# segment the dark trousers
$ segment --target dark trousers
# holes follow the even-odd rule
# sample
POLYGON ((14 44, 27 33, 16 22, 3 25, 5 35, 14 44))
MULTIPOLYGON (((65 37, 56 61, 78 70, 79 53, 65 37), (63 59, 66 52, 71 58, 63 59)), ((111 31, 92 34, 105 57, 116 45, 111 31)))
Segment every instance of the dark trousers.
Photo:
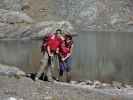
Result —
POLYGON ((65 61, 60 61, 60 65, 59 63, 60 69, 60 75, 64 75, 63 74, 64 71, 69 72, 71 71, 72 59, 72 57, 67 58, 65 61))

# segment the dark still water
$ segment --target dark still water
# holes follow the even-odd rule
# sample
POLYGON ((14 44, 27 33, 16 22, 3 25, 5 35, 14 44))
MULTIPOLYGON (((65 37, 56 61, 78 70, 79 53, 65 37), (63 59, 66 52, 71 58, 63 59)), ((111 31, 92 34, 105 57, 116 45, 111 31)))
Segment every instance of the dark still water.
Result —
MULTIPOLYGON (((133 34, 131 33, 124 33, 104 32, 83 32, 78 35, 78 36, 74 38, 75 48, 74 46, 73 59, 73 78, 76 79, 82 79, 80 80, 89 79, 97 79, 109 81, 110 80, 117 80, 129 82, 127 81, 133 81, 133 44, 132 46, 133 40, 133 34)), ((0 63, 14 65, 19 67, 26 72, 35 72, 38 70, 40 61, 42 55, 40 51, 41 41, 37 40, 17 40, 7 41, 1 40, 0 43, 0 63)))

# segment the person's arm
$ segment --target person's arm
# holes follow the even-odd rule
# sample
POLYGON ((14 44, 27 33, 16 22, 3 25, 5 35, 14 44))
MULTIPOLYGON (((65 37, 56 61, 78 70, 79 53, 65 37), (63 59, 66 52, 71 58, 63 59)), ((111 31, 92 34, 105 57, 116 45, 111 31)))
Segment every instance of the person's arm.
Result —
POLYGON ((59 54, 59 48, 57 48, 56 51, 57 54, 59 54))
POLYGON ((73 43, 70 49, 70 53, 68 53, 66 57, 62 58, 63 61, 70 57, 72 54, 73 48, 74 46, 73 43))
POLYGON ((45 35, 43 38, 41 48, 41 52, 44 52, 47 48, 46 47, 48 39, 48 35, 45 35))
POLYGON ((71 56, 70 52, 68 55, 67 53, 67 56, 61 59, 63 60, 63 61, 70 57, 71 56))
POLYGON ((51 56, 52 56, 52 54, 49 46, 47 46, 48 55, 51 56))

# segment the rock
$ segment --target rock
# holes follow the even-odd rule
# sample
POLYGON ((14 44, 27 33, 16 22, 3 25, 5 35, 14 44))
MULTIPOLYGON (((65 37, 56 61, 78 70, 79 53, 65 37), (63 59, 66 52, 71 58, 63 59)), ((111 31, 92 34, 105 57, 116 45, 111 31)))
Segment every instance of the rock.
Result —
POLYGON ((6 37, 7 33, 12 31, 15 27, 15 26, 5 23, 0 23, 0 38, 2 38, 6 37))
POLYGON ((84 81, 86 82, 86 85, 93 85, 93 81, 89 80, 84 81))
POLYGON ((23 2, 24 4, 23 0, 0 0, 0 9, 4 9, 17 11, 21 11, 21 10, 23 6, 23 2))
MULTIPOLYGON (((34 8, 35 5, 38 6, 37 10, 41 13, 47 11, 48 15, 48 21, 42 22, 44 21, 42 17, 45 17, 40 15, 43 15, 41 14, 35 15, 35 18, 41 17, 42 20, 41 24, 40 21, 36 24, 32 25, 31 29, 27 32, 25 32, 25 37, 30 35, 32 37, 30 38, 38 37, 42 37, 45 33, 50 32, 55 32, 55 29, 63 26, 63 31, 68 31, 68 29, 73 30, 74 28, 74 32, 70 31, 71 33, 84 31, 88 31, 92 30, 97 31, 120 31, 133 32, 133 26, 132 24, 133 20, 132 16, 133 16, 132 12, 133 6, 132 7, 133 3, 132 0, 123 1, 119 0, 111 0, 113 1, 107 0, 103 0, 99 1, 93 0, 84 0, 80 1, 80 0, 75 1, 69 0, 68 1, 62 0, 54 0, 51 4, 51 0, 48 3, 48 7, 43 7, 42 5, 39 9, 39 4, 44 3, 41 1, 39 1, 40 3, 33 2, 33 4, 30 4, 30 1, 16 0, 1 0, 0 3, 0 9, 1 7, 0 14, 0 19, 1 23, 5 23, 6 22, 11 24, 16 23, 21 23, 25 22, 28 23, 32 23, 35 21, 26 14, 22 12, 21 11, 22 7, 26 6, 34 8), (19 5, 19 7, 18 7, 14 5, 19 5), (60 21, 54 21, 58 19, 60 21), (8 6, 9 4, 9 8, 7 8, 8 6)), ((38 12, 36 11, 30 12, 27 13, 33 15, 33 12, 38 12)), ((0 35, 2 37, 4 37, 3 33, 1 34, 0 35)), ((31 10, 35 10, 37 9, 33 9, 31 10)), ((34 20, 38 21, 37 19, 34 20)))
MULTIPOLYGON (((31 27, 27 26, 20 27, 16 25, 13 25, 5 23, 0 23, 0 38, 2 39, 9 38, 7 39, 11 38, 9 39, 14 38, 15 39, 20 38, 27 37, 30 35, 26 33, 29 29, 31 27)), ((31 33, 30 34, 31 36, 31 33)))
POLYGON ((98 1, 94 0, 81 0, 83 1, 79 0, 74 1, 70 0, 67 1, 63 0, 54 0, 53 3, 55 3, 55 9, 53 9, 55 13, 53 15, 57 16, 61 19, 62 17, 65 21, 65 19, 70 20, 72 24, 73 24, 75 29, 80 30, 78 29, 83 30, 88 30, 88 27, 92 26, 91 27, 89 30, 96 30, 96 25, 95 27, 96 23, 97 9, 97 4, 96 2, 98 1))
POLYGON ((77 84, 77 81, 72 81, 69 83, 73 84, 77 84))
POLYGON ((17 100, 17 99, 13 97, 9 97, 8 100, 17 100))
MULTIPOLYGON (((91 88, 91 89, 84 86, 83 87, 78 85, 76 88, 75 86, 68 84, 70 85, 62 84, 58 84, 54 83, 46 82, 39 81, 35 82, 28 78, 24 77, 23 77, 20 79, 12 78, 4 76, 0 76, 0 100, 7 100, 10 98, 14 98, 18 100, 53 100, 112 100, 112 95, 109 90, 95 89, 91 88)), ((124 96, 125 99, 119 99, 122 100, 133 100, 133 97, 131 93, 130 95, 124 96), (128 99, 129 96, 131 96, 131 99, 128 99)), ((121 97, 121 96, 123 97, 123 95, 120 94, 119 96, 121 97)), ((116 94, 116 91, 112 91, 115 92, 116 94)), ((126 94, 129 92, 125 93, 126 94)))
POLYGON ((0 38, 3 39, 1 38, 7 39, 5 38, 12 39, 20 39, 29 38, 27 39, 41 38, 47 34, 50 33, 55 33, 56 29, 61 28, 65 33, 69 33, 68 32, 74 36, 74 35, 78 35, 75 32, 73 27, 69 22, 65 21, 45 21, 47 22, 43 22, 31 25, 22 26, 20 27, 21 26, 14 24, 16 25, 13 25, 5 23, 0 23, 0 38))
POLYGON ((123 1, 119 0, 118 1, 114 0, 110 1, 111 0, 101 0, 103 1, 98 1, 97 4, 98 9, 97 13, 98 11, 97 18, 97 30, 102 31, 102 30, 109 31, 125 31, 123 32, 128 31, 128 32, 133 30, 132 29, 133 26, 128 25, 130 20, 130 16, 132 16, 132 7, 133 9, 132 4, 133 4, 132 0, 123 1))
POLYGON ((12 11, 1 9, 0 10, 0 22, 7 23, 12 23, 10 24, 17 23, 33 23, 34 22, 33 19, 26 14, 22 12, 16 11, 12 11))
POLYGON ((102 83, 100 81, 96 80, 95 79, 93 86, 96 88, 101 88, 102 87, 102 83))
MULTIPOLYGON (((129 32, 133 32, 133 26, 128 24, 132 22, 132 18, 129 18, 133 16, 133 1, 131 0, 125 0, 127 1, 121 0, 82 0, 83 1, 79 0, 74 1, 70 0, 55 0, 51 2, 53 3, 48 5, 51 7, 48 7, 49 11, 48 15, 51 16, 51 19, 59 19, 68 20, 71 22, 75 29, 85 31, 120 31, 129 32)), ((38 17, 40 17, 39 15, 38 17)))
POLYGON ((26 10, 30 9, 30 4, 28 2, 24 1, 23 0, 23 5, 21 10, 23 11, 26 10))
POLYGON ((30 28, 30 26, 26 26, 20 27, 16 26, 16 28, 13 28, 15 29, 10 32, 8 32, 8 36, 6 37, 13 39, 21 39, 28 38, 29 40, 29 38, 32 34, 33 33, 28 33, 28 32, 30 28))
POLYGON ((53 97, 52 96, 48 96, 43 99, 47 100, 52 100, 53 97))
POLYGON ((81 82, 77 85, 86 85, 86 83, 85 82, 81 82))
POLYGON ((109 88, 112 88, 111 84, 106 83, 102 83, 102 88, 107 88, 105 89, 109 88))
POLYGON ((130 89, 132 88, 132 86, 127 84, 125 84, 124 87, 130 89))
POLYGON ((15 67, 6 65, 0 64, 0 75, 14 76, 25 76, 26 75, 25 72, 24 72, 21 70, 15 67))
POLYGON ((113 87, 119 89, 123 88, 122 85, 122 83, 115 81, 113 81, 112 84, 113 87))
POLYGON ((48 21, 44 22, 38 23, 32 26, 30 32, 31 30, 32 36, 31 37, 33 38, 42 37, 49 33, 55 33, 56 29, 58 29, 58 28, 63 30, 63 32, 67 33, 67 32, 73 35, 77 35, 76 34, 73 27, 70 23, 71 22, 65 21, 48 21))

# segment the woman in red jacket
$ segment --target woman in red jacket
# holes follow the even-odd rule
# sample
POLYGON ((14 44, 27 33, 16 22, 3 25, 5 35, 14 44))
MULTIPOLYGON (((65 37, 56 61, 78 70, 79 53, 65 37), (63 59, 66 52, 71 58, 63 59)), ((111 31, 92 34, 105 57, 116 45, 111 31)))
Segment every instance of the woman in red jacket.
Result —
POLYGON ((60 81, 63 75, 64 71, 66 71, 66 78, 67 80, 65 81, 70 82, 71 80, 71 71, 72 59, 72 55, 73 43, 72 36, 67 34, 66 36, 65 34, 65 39, 60 48, 59 55, 60 53, 60 62, 59 64, 60 68, 59 75, 59 79, 60 81))

